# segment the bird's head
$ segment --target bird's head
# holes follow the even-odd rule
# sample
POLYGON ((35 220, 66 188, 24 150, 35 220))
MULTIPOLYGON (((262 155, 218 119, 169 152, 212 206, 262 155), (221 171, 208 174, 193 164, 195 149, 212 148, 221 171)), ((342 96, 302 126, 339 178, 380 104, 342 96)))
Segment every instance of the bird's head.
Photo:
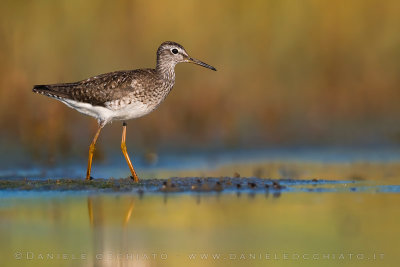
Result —
POLYGON ((160 65, 170 65, 170 64, 174 67, 177 63, 186 62, 193 63, 215 71, 217 70, 213 67, 201 61, 194 58, 190 57, 186 51, 183 46, 177 43, 169 41, 166 41, 160 45, 157 51, 157 64, 160 65))

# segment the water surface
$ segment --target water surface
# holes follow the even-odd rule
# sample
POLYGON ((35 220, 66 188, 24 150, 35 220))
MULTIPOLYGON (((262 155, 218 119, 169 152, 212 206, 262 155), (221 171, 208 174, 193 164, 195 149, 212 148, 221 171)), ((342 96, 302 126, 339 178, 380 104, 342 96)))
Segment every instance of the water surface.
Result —
MULTIPOLYGON (((357 156, 337 157, 325 153, 326 158, 308 157, 301 153, 291 158, 283 157, 254 157, 247 161, 232 156, 216 157, 212 161, 200 156, 181 168, 175 168, 173 163, 160 166, 143 170, 144 177, 163 177, 193 175, 219 176, 234 175, 268 178, 290 178, 296 180, 324 179, 330 181, 323 184, 298 183, 279 191, 262 189, 230 190, 202 193, 189 191, 181 193, 146 192, 140 195, 137 189, 122 193, 99 193, 84 191, 0 191, 0 257, 2 266, 241 266, 291 266, 300 264, 304 266, 395 266, 400 260, 398 249, 400 245, 400 185, 400 165, 395 152, 388 159, 375 156, 364 158, 357 156)), ((120 165, 103 165, 94 166, 98 174, 105 167, 111 172, 120 165)), ((28 175, 28 179, 47 179, 46 175, 36 174, 28 175)), ((4 174, 3 178, 14 179, 12 175, 4 174)), ((18 173, 14 177, 20 179, 25 176, 18 173)), ((49 179, 60 177, 49 175, 49 179)))
POLYGON ((289 266, 293 264, 335 266, 339 264, 363 266, 394 266, 399 259, 398 251, 400 236, 399 194, 383 193, 286 193, 279 195, 257 194, 194 194, 153 194, 140 197, 127 194, 89 195, 30 195, 23 197, 2 197, 0 208, 1 259, 5 266, 17 265, 26 266, 94 266, 110 266, 114 265, 127 266, 221 266, 250 264, 254 266, 263 266, 271 264, 278 266, 289 266))

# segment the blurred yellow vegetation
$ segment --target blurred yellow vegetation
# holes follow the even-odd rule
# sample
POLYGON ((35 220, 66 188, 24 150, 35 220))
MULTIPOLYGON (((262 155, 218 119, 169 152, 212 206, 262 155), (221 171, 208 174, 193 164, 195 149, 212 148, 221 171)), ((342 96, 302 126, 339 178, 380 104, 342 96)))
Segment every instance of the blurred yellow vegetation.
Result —
MULTIPOLYGON (((0 3, 0 121, 2 146, 20 144, 28 149, 34 157, 50 157, 62 150, 65 154, 86 151, 88 142, 92 137, 96 121, 71 110, 57 101, 31 93, 33 84, 72 82, 110 71, 155 66, 155 50, 162 41, 171 40, 181 43, 191 55, 217 67, 216 74, 195 66, 177 65, 177 84, 171 94, 156 112, 128 124, 128 142, 137 147, 155 149, 162 147, 198 147, 203 145, 226 147, 311 144, 385 144, 399 141, 400 89, 400 36, 398 32, 400 24, 400 2, 393 0, 383 2, 371 0, 333 1, 306 0, 302 1, 183 1, 93 1, 64 0, 56 1, 7 1, 0 3)), ((121 127, 118 123, 110 132, 105 132, 100 146, 118 145, 121 127)))

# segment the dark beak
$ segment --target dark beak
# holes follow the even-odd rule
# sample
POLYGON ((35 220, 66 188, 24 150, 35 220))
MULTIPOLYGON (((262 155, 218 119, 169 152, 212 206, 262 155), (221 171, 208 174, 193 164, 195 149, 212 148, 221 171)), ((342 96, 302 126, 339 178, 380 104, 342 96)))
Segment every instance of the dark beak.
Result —
POLYGON ((188 62, 190 62, 204 67, 212 70, 216 71, 216 69, 214 67, 203 62, 194 58, 188 57, 187 60, 188 58, 188 62))

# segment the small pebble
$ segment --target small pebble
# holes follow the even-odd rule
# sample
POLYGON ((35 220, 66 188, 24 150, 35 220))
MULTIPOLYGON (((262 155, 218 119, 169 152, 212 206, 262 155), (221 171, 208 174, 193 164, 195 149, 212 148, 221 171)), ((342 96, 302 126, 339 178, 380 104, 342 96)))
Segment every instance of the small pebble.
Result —
POLYGON ((253 189, 257 187, 256 183, 252 182, 248 182, 248 186, 253 189))
POLYGON ((273 188, 277 190, 280 190, 285 187, 279 184, 279 183, 274 181, 273 184, 273 188))

